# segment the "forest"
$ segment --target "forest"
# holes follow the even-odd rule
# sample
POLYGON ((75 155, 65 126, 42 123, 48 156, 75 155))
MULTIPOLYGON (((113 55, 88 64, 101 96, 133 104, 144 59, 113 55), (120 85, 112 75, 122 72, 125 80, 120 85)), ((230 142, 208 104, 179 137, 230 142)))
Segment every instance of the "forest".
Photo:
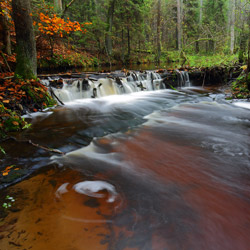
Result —
MULTIPOLYGON (((31 0, 31 7, 38 60, 38 68, 48 68, 58 66, 95 66, 116 64, 123 65, 149 63, 160 64, 164 66, 170 65, 174 67, 179 67, 184 65, 195 66, 213 66, 217 64, 247 63, 249 40, 250 3, 246 0, 158 0, 89 0, 85 1, 77 0, 67 1, 63 0, 45 1, 31 0)), ((6 68, 6 61, 10 60, 9 65, 13 71, 14 56, 8 57, 16 54, 15 33, 11 4, 10 0, 3 0, 1 4, 1 17, 0 21, 2 33, 2 50, 7 60, 1 58, 2 68, 6 68)))
MULTIPOLYGON (((250 2, 246 0, 133 0, 89 0, 85 1, 77 0, 56 0, 52 1, 42 0, 0 0, 0 27, 1 31, 0 44, 1 48, 0 63, 1 78, 0 107, 3 113, 1 117, 1 135, 7 131, 18 130, 25 127, 25 122, 18 116, 28 111, 35 112, 54 105, 55 102, 48 93, 46 88, 37 77, 37 73, 77 71, 110 71, 114 66, 118 69, 133 69, 137 64, 137 68, 152 69, 168 70, 183 69, 187 70, 198 69, 204 74, 203 86, 207 72, 214 67, 219 67, 214 78, 220 76, 221 72, 230 72, 234 66, 239 72, 243 70, 243 75, 232 84, 232 98, 248 98, 250 82, 248 75, 250 67, 250 2)), ((222 79, 227 79, 227 75, 223 73, 222 79)))
POLYGON ((0 250, 56 250, 250 250, 250 40, 250 0, 0 0, 0 250))

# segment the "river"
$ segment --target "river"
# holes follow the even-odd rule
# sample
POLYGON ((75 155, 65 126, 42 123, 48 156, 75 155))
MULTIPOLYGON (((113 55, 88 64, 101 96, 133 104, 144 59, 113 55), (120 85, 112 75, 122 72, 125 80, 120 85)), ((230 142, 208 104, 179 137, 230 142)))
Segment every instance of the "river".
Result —
POLYGON ((223 93, 206 89, 189 87, 177 91, 166 89, 92 98, 69 100, 62 106, 26 117, 32 124, 31 128, 19 134, 16 141, 6 141, 3 146, 7 154, 1 161, 2 169, 7 166, 13 166, 8 176, 1 177, 1 202, 10 202, 10 208, 6 209, 1 208, 0 233, 0 250, 20 249, 51 250, 57 249, 64 250, 149 250, 202 249, 221 250, 250 249, 250 116, 249 103, 231 103, 225 100, 223 93), (24 140, 30 140, 37 144, 60 150, 66 155, 56 154, 28 144, 24 140), (15 201, 5 199, 7 195, 13 197, 15 201))

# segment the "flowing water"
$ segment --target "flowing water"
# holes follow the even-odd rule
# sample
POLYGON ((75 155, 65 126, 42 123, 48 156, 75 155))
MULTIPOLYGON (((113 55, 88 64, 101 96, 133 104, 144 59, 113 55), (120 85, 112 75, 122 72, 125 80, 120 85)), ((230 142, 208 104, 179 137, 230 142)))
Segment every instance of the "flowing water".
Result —
POLYGON ((198 88, 184 88, 177 91, 162 88, 160 78, 122 80, 122 87, 114 85, 114 81, 102 79, 102 86, 109 82, 105 93, 101 89, 97 91, 97 98, 81 98, 92 95, 95 86, 89 86, 84 90, 75 83, 56 92, 66 102, 64 106, 31 115, 28 119, 32 122, 32 127, 17 138, 20 142, 8 141, 3 145, 8 155, 1 162, 2 166, 15 165, 8 176, 2 177, 1 184, 2 202, 7 194, 15 199, 7 211, 2 208, 0 226, 0 250, 29 249, 42 250, 46 249, 77 250, 143 250, 202 249, 221 250, 250 249, 250 117, 249 102, 231 104, 224 100, 224 94, 198 88), (63 151, 66 155, 58 155, 28 144, 24 140, 31 140, 35 143, 63 151), (12 177, 17 174, 21 177, 8 187, 12 177), (141 82, 145 91, 136 91, 139 87, 137 81, 141 82))

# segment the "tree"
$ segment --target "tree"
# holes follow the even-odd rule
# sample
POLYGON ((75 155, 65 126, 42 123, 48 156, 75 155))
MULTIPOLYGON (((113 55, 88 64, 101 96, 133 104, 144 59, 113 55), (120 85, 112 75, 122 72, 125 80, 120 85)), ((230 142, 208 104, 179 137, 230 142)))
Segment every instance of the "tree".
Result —
POLYGON ((161 48, 160 33, 161 16, 161 0, 158 0, 157 7, 157 61, 156 59, 157 63, 160 63, 161 52, 161 48))
POLYGON ((0 24, 2 32, 2 38, 4 46, 3 50, 7 55, 11 55, 11 47, 10 30, 10 26, 9 22, 10 16, 9 12, 10 10, 10 3, 6 1, 4 1, 0 3, 0 24))
POLYGON ((230 28, 230 51, 232 55, 234 52, 235 35, 235 3, 236 5, 235 0, 231 0, 231 13, 230 28))
POLYGON ((54 0, 54 6, 57 12, 58 11, 60 13, 61 13, 63 9, 62 0, 54 0))
POLYGON ((181 0, 177 0, 177 49, 180 50, 181 50, 182 44, 181 40, 182 40, 181 21, 182 18, 181 13, 181 0))
POLYGON ((30 0, 12 0, 13 17, 15 26, 16 34, 17 50, 16 48, 17 54, 17 62, 15 71, 15 75, 20 77, 24 79, 29 79, 36 78, 37 74, 37 61, 36 46, 34 32, 33 27, 33 23, 31 15, 30 0))
POLYGON ((112 39, 111 39, 113 23, 113 17, 115 8, 115 4, 116 0, 110 0, 108 4, 107 22, 107 30, 105 38, 105 46, 108 56, 110 56, 112 52, 112 39))

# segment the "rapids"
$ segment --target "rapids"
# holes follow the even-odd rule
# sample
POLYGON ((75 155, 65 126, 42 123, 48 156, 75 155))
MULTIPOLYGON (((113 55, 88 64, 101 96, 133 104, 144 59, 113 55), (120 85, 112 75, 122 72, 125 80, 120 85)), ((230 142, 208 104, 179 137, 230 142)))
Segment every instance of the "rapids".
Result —
POLYGON ((19 170, 10 172, 6 178, 1 179, 1 198, 8 194, 16 199, 7 215, 5 210, 1 212, 2 218, 0 222, 0 249, 31 249, 42 250, 46 249, 77 250, 87 249, 92 250, 117 250, 212 249, 224 250, 249 249, 250 243, 250 151, 250 117, 249 102, 240 102, 232 103, 225 101, 224 94, 217 91, 213 92, 199 88, 182 88, 177 91, 161 88, 161 79, 156 79, 133 80, 140 81, 147 91, 134 91, 138 86, 131 87, 128 80, 121 80, 129 86, 120 88, 113 85, 113 80, 108 79, 109 84, 104 95, 103 90, 97 91, 97 98, 83 98, 88 90, 78 93, 73 84, 58 91, 58 96, 63 99, 65 105, 26 117, 32 123, 32 127, 19 136, 20 143, 8 141, 3 145, 8 155, 0 161, 2 166, 15 165, 19 170), (28 145, 20 140, 29 139, 38 144, 61 150, 66 154, 61 156, 28 145), (11 181, 11 177, 18 173, 20 178, 11 181), (128 89, 120 93, 113 91, 117 89, 128 89))

